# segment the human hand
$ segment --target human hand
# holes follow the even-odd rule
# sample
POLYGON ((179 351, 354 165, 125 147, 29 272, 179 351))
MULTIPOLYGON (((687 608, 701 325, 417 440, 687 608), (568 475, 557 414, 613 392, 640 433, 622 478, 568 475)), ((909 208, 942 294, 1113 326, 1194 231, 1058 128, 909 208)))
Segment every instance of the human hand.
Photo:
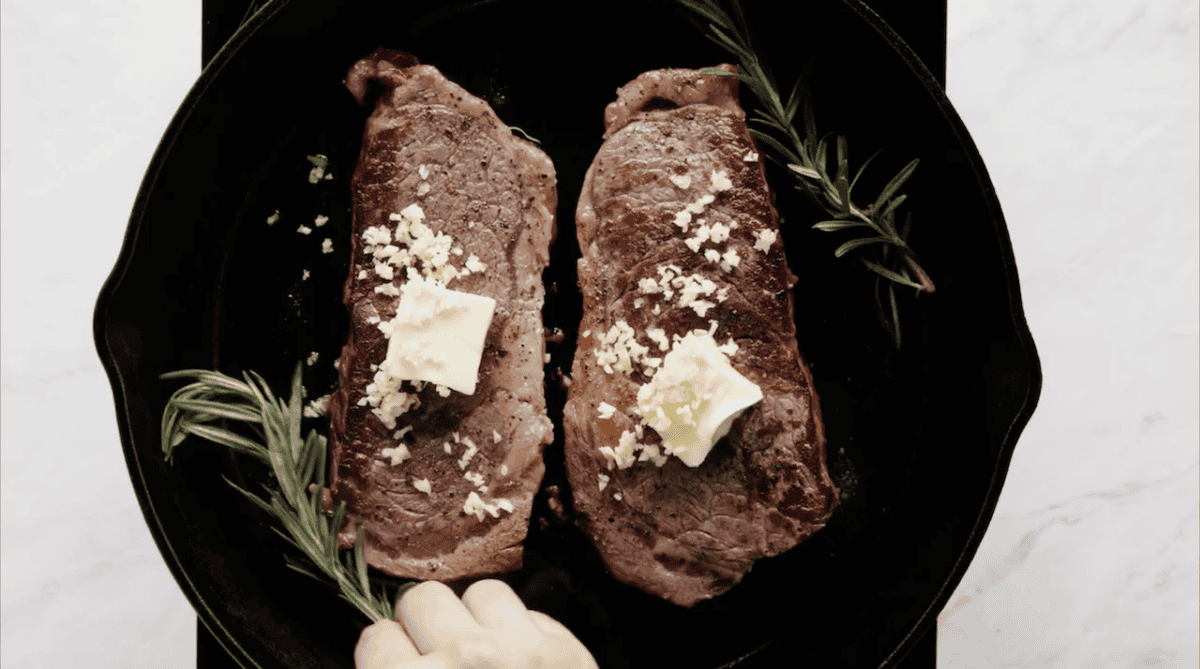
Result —
POLYGON ((465 591, 461 601, 446 584, 432 581, 420 583, 404 593, 397 606, 397 621, 382 620, 368 627, 362 632, 354 653, 355 669, 598 669, 598 665, 583 644, 563 625, 546 614, 528 610, 513 590, 502 581, 490 579, 474 583, 465 591))

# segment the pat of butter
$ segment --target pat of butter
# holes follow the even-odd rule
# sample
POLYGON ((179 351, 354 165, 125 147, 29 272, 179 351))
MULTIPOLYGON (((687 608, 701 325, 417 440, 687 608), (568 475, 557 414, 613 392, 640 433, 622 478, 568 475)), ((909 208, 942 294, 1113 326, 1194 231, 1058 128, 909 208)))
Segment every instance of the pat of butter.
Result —
POLYGON ((734 419, 745 410, 763 399, 761 389, 733 368, 727 355, 720 350, 710 334, 693 332, 676 343, 650 381, 638 390, 638 409, 644 423, 657 431, 662 438, 666 455, 676 455, 689 467, 697 467, 702 463, 717 441, 727 434, 734 419))
POLYGON ((381 366, 382 370, 392 378, 414 381, 424 381, 445 386, 469 396, 474 393, 486 336, 495 308, 495 299, 451 290, 419 277, 413 277, 402 286, 396 316, 392 320, 387 355, 381 366))

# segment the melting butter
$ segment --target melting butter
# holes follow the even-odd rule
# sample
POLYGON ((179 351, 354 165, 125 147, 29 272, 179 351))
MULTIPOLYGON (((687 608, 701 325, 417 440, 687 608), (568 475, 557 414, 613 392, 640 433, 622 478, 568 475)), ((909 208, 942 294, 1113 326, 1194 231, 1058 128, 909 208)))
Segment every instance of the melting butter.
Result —
POLYGON ((410 276, 410 280, 399 289, 401 293, 396 316, 390 321, 388 353, 380 368, 390 377, 410 381, 424 381, 444 386, 467 395, 474 394, 486 336, 496 305, 492 298, 450 290, 427 279, 410 276))
POLYGON ((637 409, 645 424, 657 431, 662 438, 666 455, 674 455, 691 467, 699 466, 718 441, 727 434, 734 419, 763 398, 760 388, 733 368, 729 357, 708 333, 694 331, 676 342, 651 380, 639 389, 637 409))

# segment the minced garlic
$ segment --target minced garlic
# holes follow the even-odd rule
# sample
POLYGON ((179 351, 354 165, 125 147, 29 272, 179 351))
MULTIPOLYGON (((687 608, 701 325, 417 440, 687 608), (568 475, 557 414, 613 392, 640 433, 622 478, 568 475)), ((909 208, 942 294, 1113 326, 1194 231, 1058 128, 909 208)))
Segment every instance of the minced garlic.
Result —
POLYGON ((482 474, 478 472, 465 472, 463 478, 467 480, 477 487, 483 487, 485 483, 485 480, 482 474))
POLYGON ((773 230, 758 230, 753 233, 756 239, 754 247, 757 250, 764 253, 768 252, 771 246, 777 240, 777 233, 773 230))
POLYGON ((470 438, 464 437, 461 442, 468 448, 466 450, 460 458, 458 464, 461 470, 465 470, 471 460, 479 450, 470 438))
POLYGON ((691 175, 670 175, 668 178, 673 184, 682 190, 686 190, 691 185, 691 175))
POLYGON ((307 156, 307 160, 314 166, 310 170, 308 179, 310 183, 315 184, 321 180, 331 178, 331 175, 325 176, 325 169, 328 165, 328 157, 322 154, 318 154, 314 156, 307 156))
POLYGON ((732 189, 733 185, 726 172, 722 170, 713 169, 710 176, 713 190, 718 192, 732 189))
POLYGON ((327 410, 329 395, 325 395, 308 403, 303 410, 303 416, 312 418, 324 416, 327 410))
POLYGON ((359 402, 360 406, 370 405, 374 414, 390 429, 394 429, 396 424, 396 418, 411 409, 420 405, 419 397, 414 393, 405 392, 401 390, 401 380, 390 376, 381 370, 376 372, 372 383, 366 386, 365 395, 359 402))
POLYGON ((406 445, 402 443, 393 448, 385 448, 381 449, 380 454, 390 459, 393 466, 396 466, 400 464, 411 455, 406 445))
POLYGON ((503 510, 511 513, 516 509, 510 500, 504 498, 493 500, 493 503, 484 502, 477 492, 473 491, 469 495, 463 507, 464 513, 476 516, 477 520, 483 521, 485 513, 495 518, 499 516, 499 511, 503 510))
POLYGON ((633 363, 637 361, 650 350, 636 341, 634 330, 624 320, 620 320, 606 333, 598 336, 598 346, 594 352, 598 364, 610 375, 615 371, 628 372, 633 371, 633 363))

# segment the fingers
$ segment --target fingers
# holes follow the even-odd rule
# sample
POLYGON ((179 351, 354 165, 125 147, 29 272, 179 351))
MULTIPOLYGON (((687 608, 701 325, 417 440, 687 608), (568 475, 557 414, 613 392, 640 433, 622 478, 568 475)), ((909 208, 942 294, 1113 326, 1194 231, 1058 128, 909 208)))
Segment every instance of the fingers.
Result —
POLYGON ((450 588, 441 582, 429 581, 417 584, 404 593, 397 606, 397 618, 420 653, 424 655, 435 650, 452 647, 456 639, 480 630, 480 625, 450 588))
POLYGON ((356 669, 450 669, 469 666, 506 667, 544 666, 560 666, 575 669, 596 669, 597 665, 586 648, 563 624, 542 613, 528 610, 518 596, 502 581, 488 579, 471 585, 460 600, 447 585, 433 581, 421 583, 407 590, 396 605, 399 625, 379 623, 365 630, 355 651, 356 669), (375 650, 376 644, 389 646, 388 654, 375 650))
POLYGON ((562 623, 546 614, 536 611, 529 611, 529 615, 535 626, 547 637, 556 640, 562 652, 565 656, 560 666, 582 669, 598 669, 598 665, 582 642, 562 623))
POLYGON ((430 653, 396 666, 395 669, 460 669, 456 662, 445 654, 440 652, 430 653))
POLYGON ((528 615, 537 628, 543 633, 549 636, 560 638, 575 639, 575 636, 560 622, 546 614, 538 611, 529 611, 528 615))
POLYGON ((354 650, 355 669, 393 669, 420 657, 418 650, 398 623, 392 620, 381 620, 364 629, 354 650))
POLYGON ((494 579, 487 579, 472 584, 465 592, 461 601, 477 622, 485 628, 520 633, 531 633, 537 631, 524 604, 514 591, 504 582, 494 579))

